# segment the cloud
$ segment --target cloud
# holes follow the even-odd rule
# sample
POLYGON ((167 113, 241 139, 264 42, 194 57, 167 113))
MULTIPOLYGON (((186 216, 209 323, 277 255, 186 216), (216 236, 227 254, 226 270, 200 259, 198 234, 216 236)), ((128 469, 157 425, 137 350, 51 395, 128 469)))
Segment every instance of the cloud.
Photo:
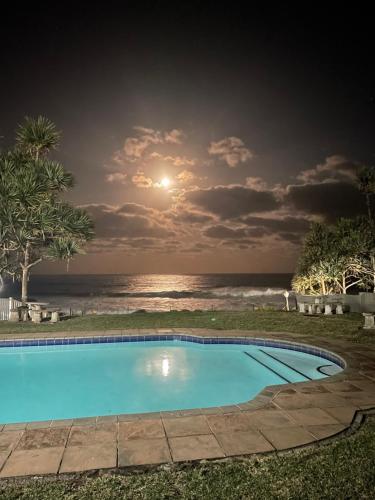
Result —
POLYGON ((192 172, 188 170, 183 170, 183 171, 179 173, 176 177, 177 182, 181 183, 182 184, 186 184, 190 183, 196 179, 197 179, 197 176, 192 172))
POLYGON ((174 129, 169 132, 165 132, 164 136, 165 142, 170 143, 176 144, 180 144, 182 143, 185 136, 185 135, 182 130, 178 129, 174 129))
POLYGON ((83 206, 93 218, 95 225, 95 231, 97 238, 149 238, 164 239, 175 235, 174 231, 161 225, 150 216, 142 215, 131 215, 125 211, 130 209, 126 206, 120 207, 115 207, 103 204, 99 205, 92 204, 83 206))
POLYGON ((228 166, 232 168, 236 167, 239 163, 243 163, 252 158, 254 154, 247 148, 246 148, 242 140, 236 137, 227 137, 217 142, 211 142, 207 152, 211 155, 219 157, 222 160, 226 162, 228 166))
POLYGON ((311 223, 311 221, 306 218, 302 217, 285 216, 284 218, 270 218, 249 216, 244 218, 241 218, 241 222, 249 226, 253 226, 266 228, 273 232, 291 232, 304 233, 308 231, 311 223))
POLYGON ((106 175, 106 179, 109 183, 110 182, 125 184, 127 180, 128 175, 125 173, 117 172, 116 172, 106 175))
POLYGON ((193 224, 204 224, 212 221, 213 217, 207 214, 196 212, 181 210, 180 212, 172 214, 171 218, 178 223, 195 225, 193 224))
MULTIPOLYGON (((126 159, 130 161, 134 161, 141 158, 147 148, 151 145, 155 145, 168 143, 175 144, 181 144, 183 140, 184 134, 182 130, 174 129, 173 130, 164 132, 141 126, 136 126, 132 128, 137 132, 137 137, 130 137, 126 138, 123 149, 126 159)), ((118 154, 115 153, 115 158, 118 158, 118 154)))
POLYGON ((273 211, 279 207, 280 203, 276 198, 274 193, 270 191, 260 191, 241 186, 219 186, 206 189, 197 189, 186 193, 185 198, 188 202, 216 215, 223 219, 229 219, 246 215, 252 213, 273 211))
MULTIPOLYGON (((264 231, 263 235, 274 235, 277 239, 289 242, 294 245, 300 244, 304 235, 309 229, 311 222, 310 220, 304 217, 286 216, 282 218, 270 218, 249 216, 241 219, 241 222, 251 227, 255 230, 264 231)), ((251 236, 256 236, 256 234, 251 234, 251 236)))
POLYGON ((145 176, 143 172, 138 172, 137 174, 132 176, 132 181, 135 186, 139 188, 149 188, 153 186, 153 182, 151 178, 146 176, 145 176))
POLYGON ((146 207, 142 205, 135 203, 125 203, 125 204, 118 208, 116 213, 130 214, 135 215, 143 215, 152 214, 155 212, 154 209, 146 207))
POLYGON ((243 238, 245 239, 240 239, 238 240, 234 239, 224 240, 220 242, 220 246, 228 247, 231 249, 238 249, 242 250, 254 247, 258 244, 258 242, 254 240, 247 238, 243 238))
POLYGON ((300 173, 297 178, 298 179, 305 183, 316 183, 335 180, 351 182, 355 180, 357 171, 359 166, 358 163, 349 160, 343 156, 339 155, 333 155, 326 158, 324 162, 311 169, 305 170, 300 173))
POLYGON ((163 156, 163 161, 171 162, 174 166, 179 167, 189 166, 190 167, 195 165, 196 164, 196 160, 194 159, 190 159, 185 156, 163 156))
POLYGON ((247 177, 246 180, 246 186, 254 190, 259 191, 264 191, 268 189, 267 183, 261 178, 259 177, 247 177))
POLYGON ((188 158, 185 156, 178 156, 164 155, 158 152, 154 151, 155 152, 150 153, 149 158, 152 159, 156 159, 161 160, 164 162, 169 162, 173 164, 174 166, 181 167, 188 166, 190 167, 195 165, 196 163, 196 159, 192 158, 188 158))
POLYGON ((303 235, 302 234, 290 233, 280 233, 277 237, 281 240, 287 241, 287 242, 292 244, 293 245, 299 245, 301 244, 303 239, 303 235))
POLYGON ((310 214, 322 216, 328 221, 333 221, 339 217, 351 217, 361 213, 365 213, 366 209, 363 195, 359 191, 355 185, 350 183, 334 181, 332 182, 323 182, 310 184, 294 185, 288 186, 286 195, 284 199, 285 203, 297 210, 310 214))
POLYGON ((220 224, 218 225, 211 226, 204 231, 203 230, 203 235, 210 238, 221 239, 233 239, 244 238, 248 236, 247 230, 243 228, 238 228, 234 229, 220 224))

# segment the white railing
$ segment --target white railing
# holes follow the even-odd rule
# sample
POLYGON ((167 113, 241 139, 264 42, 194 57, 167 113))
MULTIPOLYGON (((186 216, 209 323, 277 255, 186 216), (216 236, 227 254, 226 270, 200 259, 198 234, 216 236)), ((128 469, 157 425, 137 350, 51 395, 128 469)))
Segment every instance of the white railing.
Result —
POLYGON ((0 320, 9 320, 10 314, 11 309, 16 308, 22 305, 22 302, 18 300, 11 297, 7 298, 0 298, 0 320))

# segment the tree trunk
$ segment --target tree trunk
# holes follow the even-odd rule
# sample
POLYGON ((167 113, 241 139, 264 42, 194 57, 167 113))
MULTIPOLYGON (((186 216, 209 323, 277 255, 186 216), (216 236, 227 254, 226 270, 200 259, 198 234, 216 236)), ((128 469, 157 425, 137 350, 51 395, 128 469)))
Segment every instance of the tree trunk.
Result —
POLYGON ((24 252, 24 261, 22 265, 21 263, 22 271, 22 293, 21 295, 22 305, 25 306, 28 298, 28 288, 29 266, 29 260, 30 256, 29 251, 29 243, 27 243, 24 252))
POLYGON ((370 193, 366 193, 366 202, 368 213, 368 218, 370 222, 371 226, 373 222, 372 212, 371 201, 371 197, 370 193))
POLYGON ((22 305, 26 305, 26 304, 28 297, 28 284, 29 272, 29 268, 26 266, 22 268, 22 294, 21 298, 22 302, 22 305))
POLYGON ((345 294, 346 294, 346 280, 345 273, 342 278, 342 293, 345 294))

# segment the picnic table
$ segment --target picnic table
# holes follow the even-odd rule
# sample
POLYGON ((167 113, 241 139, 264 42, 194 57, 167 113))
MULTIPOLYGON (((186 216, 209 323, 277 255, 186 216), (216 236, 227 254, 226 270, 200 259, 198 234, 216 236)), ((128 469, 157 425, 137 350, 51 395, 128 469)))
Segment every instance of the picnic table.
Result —
POLYGON ((329 299, 320 297, 314 298, 314 302, 301 300, 298 301, 299 311, 304 314, 313 315, 317 315, 321 314, 328 315, 332 315, 334 311, 337 314, 344 314, 344 305, 342 300, 338 299, 329 299))
POLYGON ((27 302, 29 309, 29 315, 32 321, 32 322, 39 323, 44 319, 49 318, 52 323, 59 321, 60 317, 59 318, 60 308, 52 307, 47 307, 50 303, 42 302, 27 302))

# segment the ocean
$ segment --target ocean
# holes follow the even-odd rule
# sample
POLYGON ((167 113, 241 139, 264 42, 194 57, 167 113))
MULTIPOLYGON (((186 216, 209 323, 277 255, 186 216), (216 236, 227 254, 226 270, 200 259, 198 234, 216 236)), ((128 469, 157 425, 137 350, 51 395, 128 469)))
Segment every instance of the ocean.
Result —
MULTIPOLYGON (((29 300, 47 302, 51 305, 60 307, 64 312, 85 313, 128 313, 143 309, 149 311, 192 310, 244 310, 259 306, 282 308, 286 302, 282 294, 286 290, 290 291, 292 274, 262 274, 202 274, 198 275, 140 274, 97 275, 32 275, 29 284, 29 300)), ((20 297, 20 284, 6 282, 0 293, 0 297, 20 297)))

